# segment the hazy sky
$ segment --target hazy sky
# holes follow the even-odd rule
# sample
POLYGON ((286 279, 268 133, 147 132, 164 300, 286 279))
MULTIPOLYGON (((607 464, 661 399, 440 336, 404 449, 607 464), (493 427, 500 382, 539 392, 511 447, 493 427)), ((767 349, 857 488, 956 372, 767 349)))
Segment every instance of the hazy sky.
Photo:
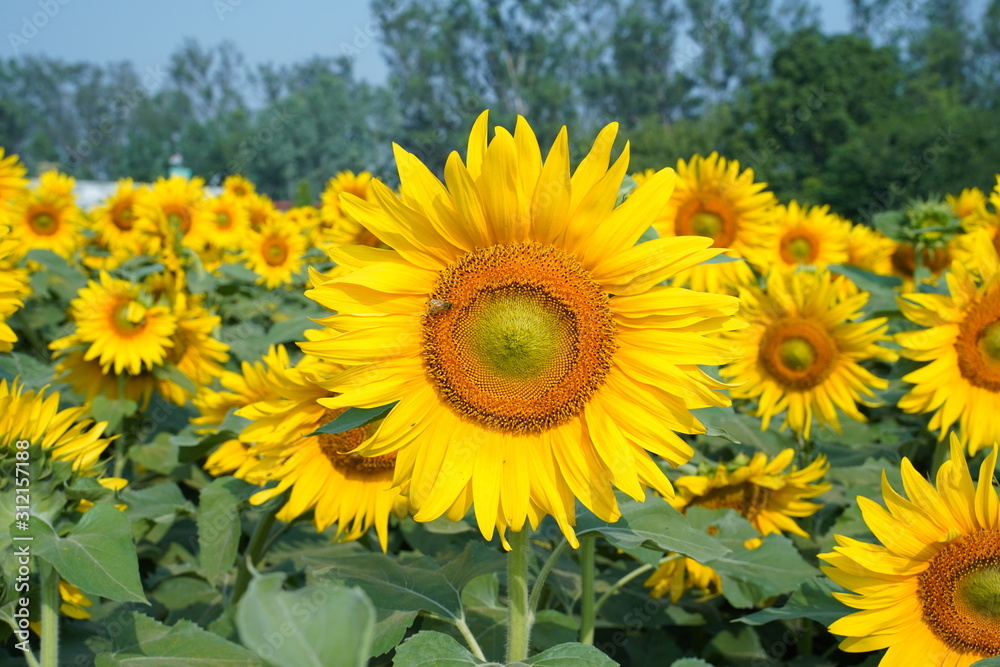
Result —
MULTIPOLYGON (((384 82, 387 70, 374 38, 374 26, 368 0, 292 0, 280 3, 273 0, 0 0, 0 57, 37 54, 69 60, 102 63, 130 60, 140 69, 166 65, 170 54, 185 37, 194 37, 205 47, 231 40, 251 65, 270 61, 281 64, 305 60, 313 56, 336 56, 360 46, 355 59, 355 73, 372 82, 384 82)), ((847 30, 847 0, 820 0, 822 24, 829 33, 847 30)))

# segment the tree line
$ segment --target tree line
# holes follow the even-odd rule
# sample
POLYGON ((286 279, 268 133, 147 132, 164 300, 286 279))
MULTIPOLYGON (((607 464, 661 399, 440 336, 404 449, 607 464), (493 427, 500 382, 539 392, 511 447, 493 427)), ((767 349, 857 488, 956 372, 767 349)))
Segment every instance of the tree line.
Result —
POLYGON ((377 45, 339 44, 342 55, 285 66, 249 65, 231 43, 208 47, 186 40, 163 66, 140 70, 128 62, 101 66, 33 57, 0 60, 0 145, 21 156, 32 172, 53 164, 79 178, 152 180, 164 173, 169 155, 182 152, 186 166, 211 182, 241 172, 274 198, 290 199, 307 184, 314 194, 335 171, 367 169, 393 181, 391 142, 396 141, 440 171, 450 150, 463 148, 471 121, 487 107, 496 122, 511 124, 516 113, 526 115, 544 144, 566 123, 579 153, 597 128, 614 119, 622 123, 621 137, 631 140, 634 169, 672 165, 680 158, 716 150, 751 167, 783 197, 828 204, 849 218, 864 219, 913 197, 955 192, 966 186, 991 187, 1000 168, 1000 0, 851 0, 847 34, 823 34, 816 5, 803 0, 372 0, 377 45), (378 86, 358 79, 352 69, 356 58, 384 57, 389 67, 388 81, 378 86))

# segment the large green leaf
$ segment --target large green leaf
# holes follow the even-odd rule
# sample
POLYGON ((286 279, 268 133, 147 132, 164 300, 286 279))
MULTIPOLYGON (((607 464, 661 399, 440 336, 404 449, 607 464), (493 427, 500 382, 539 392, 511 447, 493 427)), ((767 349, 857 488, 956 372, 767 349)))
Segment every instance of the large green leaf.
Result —
POLYGON ((803 583, 795 593, 791 595, 783 606, 768 608, 736 619, 737 621, 751 625, 760 625, 775 620, 786 620, 808 618, 826 626, 853 611, 831 595, 835 592, 844 592, 842 588, 826 577, 818 577, 803 583))
POLYGON ((576 643, 569 643, 555 646, 526 660, 523 664, 535 665, 547 667, 614 667, 617 663, 595 647, 576 643))
POLYGON ((370 408, 349 408, 333 420, 317 428, 311 435, 342 433, 380 419, 389 413, 398 401, 387 405, 370 408))
POLYGON ((200 627, 189 621, 183 620, 171 627, 163 624, 142 614, 133 612, 118 619, 120 632, 109 633, 112 639, 110 650, 96 656, 96 667, 171 667, 203 666, 261 667, 265 664, 248 650, 200 627))
POLYGON ((242 531, 240 520, 239 506, 260 488, 233 477, 221 477, 214 480, 201 491, 197 521, 199 548, 198 558, 200 573, 208 580, 213 583, 234 564, 242 531))
POLYGON ((34 538, 32 551, 37 556, 51 563, 63 579, 80 588, 83 592, 119 601, 147 602, 139 576, 138 563, 129 520, 122 512, 109 505, 97 505, 87 512, 67 536, 61 538, 49 524, 39 517, 32 517, 31 525, 34 538))
POLYGON ((314 584, 292 591, 282 591, 283 574, 271 574, 256 578, 251 582, 237 609, 237 625, 242 642, 271 664, 281 667, 360 667, 366 664, 371 651, 375 621, 375 612, 370 601, 362 590, 355 588, 348 589, 329 582, 314 584))
POLYGON ((459 667, 463 665, 479 665, 496 663, 485 663, 477 658, 453 638, 446 634, 430 631, 422 631, 405 641, 397 650, 393 663, 394 667, 459 667))

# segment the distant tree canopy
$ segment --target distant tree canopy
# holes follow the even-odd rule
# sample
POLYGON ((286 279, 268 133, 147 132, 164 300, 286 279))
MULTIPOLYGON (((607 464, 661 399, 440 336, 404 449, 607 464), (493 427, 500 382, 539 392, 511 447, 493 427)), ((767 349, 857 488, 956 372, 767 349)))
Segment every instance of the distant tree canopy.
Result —
POLYGON ((911 197, 992 186, 1000 161, 1000 0, 975 3, 965 0, 851 0, 850 34, 828 35, 819 32, 815 7, 803 0, 371 0, 390 77, 384 86, 356 80, 349 57, 318 58, 288 67, 248 66, 231 44, 205 48, 189 40, 174 53, 167 68, 138 71, 129 63, 101 66, 40 58, 0 59, 0 145, 21 155, 32 171, 50 162, 80 178, 150 180, 164 173, 169 155, 181 151, 186 165, 211 182, 241 172, 274 198, 291 199, 299 192, 319 192, 326 179, 341 169, 370 170, 393 182, 391 142, 398 142, 440 172, 450 150, 463 150, 469 126, 482 109, 492 109, 494 122, 510 124, 517 113, 526 116, 544 144, 566 124, 578 155, 597 128, 614 119, 622 123, 622 137, 631 140, 634 169, 672 165, 694 153, 716 150, 753 168, 784 198, 831 204, 836 211, 859 220, 911 197))

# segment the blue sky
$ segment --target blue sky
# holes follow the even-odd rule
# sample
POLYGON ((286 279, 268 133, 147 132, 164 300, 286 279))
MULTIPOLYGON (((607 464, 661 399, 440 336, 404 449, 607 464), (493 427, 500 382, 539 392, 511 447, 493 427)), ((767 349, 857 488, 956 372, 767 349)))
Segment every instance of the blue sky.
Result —
MULTIPOLYGON (((280 3, 261 0, 171 0, 167 1, 107 0, 1 0, 0 5, 0 58, 21 55, 44 55, 68 60, 102 63, 130 60, 140 69, 166 65, 170 54, 185 37, 194 37, 204 46, 231 40, 251 64, 270 62, 285 64, 304 60, 314 56, 337 56, 360 45, 355 61, 355 74, 374 83, 384 81, 387 70, 373 33, 375 27, 367 0, 295 0, 280 3)), ((848 1, 818 1, 824 28, 829 32, 846 31, 848 1)))

